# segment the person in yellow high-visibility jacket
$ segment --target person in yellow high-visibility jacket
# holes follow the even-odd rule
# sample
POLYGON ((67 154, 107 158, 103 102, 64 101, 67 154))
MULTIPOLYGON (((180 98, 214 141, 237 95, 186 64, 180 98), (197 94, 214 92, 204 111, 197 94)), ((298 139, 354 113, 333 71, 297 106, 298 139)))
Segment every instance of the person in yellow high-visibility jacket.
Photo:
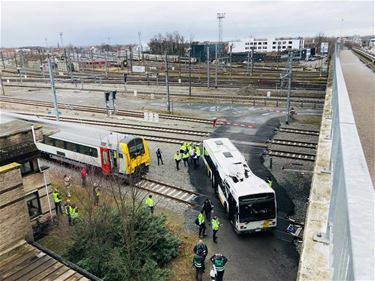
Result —
POLYGON ((61 216, 63 214, 62 205, 61 206, 62 202, 61 197, 59 192, 55 189, 52 193, 52 198, 55 204, 55 209, 56 215, 59 215, 60 212, 61 216))
POLYGON ((152 215, 154 211, 154 206, 155 206, 153 198, 152 200, 152 195, 149 195, 145 202, 148 207, 149 209, 150 207, 150 211, 152 215))
POLYGON ((217 243, 217 239, 216 234, 218 231, 220 227, 220 223, 217 217, 218 216, 214 216, 214 217, 211 221, 213 233, 213 242, 216 243, 217 243))
POLYGON ((176 169, 179 170, 179 164, 181 160, 182 157, 181 156, 180 152, 178 151, 174 154, 174 158, 173 159, 175 160, 176 164, 176 169))
POLYGON ((199 236, 200 238, 206 236, 205 232, 206 230, 205 218, 203 214, 203 211, 201 211, 198 216, 197 218, 197 222, 199 227, 199 236))

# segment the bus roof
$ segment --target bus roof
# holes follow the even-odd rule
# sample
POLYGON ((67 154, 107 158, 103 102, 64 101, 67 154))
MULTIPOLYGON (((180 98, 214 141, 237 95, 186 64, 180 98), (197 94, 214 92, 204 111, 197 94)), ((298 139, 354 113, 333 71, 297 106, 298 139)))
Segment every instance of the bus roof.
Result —
POLYGON ((217 166, 220 175, 228 182, 231 187, 233 192, 238 196, 242 196, 261 193, 274 193, 274 190, 263 180, 252 173, 244 157, 228 138, 216 138, 212 139, 203 140, 203 147, 206 149, 212 160, 217 166))

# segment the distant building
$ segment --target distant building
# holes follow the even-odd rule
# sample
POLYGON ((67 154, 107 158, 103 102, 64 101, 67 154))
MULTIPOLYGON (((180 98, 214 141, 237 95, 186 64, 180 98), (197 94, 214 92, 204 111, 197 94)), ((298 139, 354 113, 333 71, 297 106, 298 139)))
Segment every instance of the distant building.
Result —
MULTIPOLYGON (((211 61, 215 60, 216 48, 216 43, 214 42, 203 42, 201 43, 193 43, 191 46, 191 53, 192 57, 196 58, 198 62, 206 62, 207 60, 207 47, 209 50, 209 60, 211 61)), ((223 54, 227 53, 227 48, 228 44, 223 42, 219 43, 217 43, 218 55, 220 58, 223 54)))
POLYGON ((242 39, 238 41, 234 41, 228 42, 232 49, 232 53, 238 53, 249 52, 253 47, 255 52, 278 52, 290 50, 298 50, 304 48, 304 39, 300 37, 296 38, 262 38, 264 39, 248 38, 242 39))

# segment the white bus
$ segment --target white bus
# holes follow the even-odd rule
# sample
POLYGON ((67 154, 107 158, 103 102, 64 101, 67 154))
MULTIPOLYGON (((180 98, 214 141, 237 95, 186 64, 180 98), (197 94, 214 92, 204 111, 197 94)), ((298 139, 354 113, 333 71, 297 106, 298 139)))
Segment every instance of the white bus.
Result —
POLYGON ((232 143, 228 138, 216 138, 214 139, 208 139, 203 141, 204 156, 203 159, 207 168, 209 176, 212 182, 212 186, 215 190, 221 203, 225 209, 236 233, 243 233, 265 231, 276 227, 277 223, 277 209, 275 192, 265 181, 253 174, 246 162, 244 157, 232 143))

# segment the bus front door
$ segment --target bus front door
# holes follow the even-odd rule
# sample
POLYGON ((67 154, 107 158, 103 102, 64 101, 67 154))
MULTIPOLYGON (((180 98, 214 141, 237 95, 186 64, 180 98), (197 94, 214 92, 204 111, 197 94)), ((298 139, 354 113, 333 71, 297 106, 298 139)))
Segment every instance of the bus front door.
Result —
POLYGON ((236 203, 232 195, 230 193, 229 195, 228 201, 229 203, 229 210, 228 214, 229 220, 233 222, 234 224, 235 222, 235 215, 236 207, 236 203))

